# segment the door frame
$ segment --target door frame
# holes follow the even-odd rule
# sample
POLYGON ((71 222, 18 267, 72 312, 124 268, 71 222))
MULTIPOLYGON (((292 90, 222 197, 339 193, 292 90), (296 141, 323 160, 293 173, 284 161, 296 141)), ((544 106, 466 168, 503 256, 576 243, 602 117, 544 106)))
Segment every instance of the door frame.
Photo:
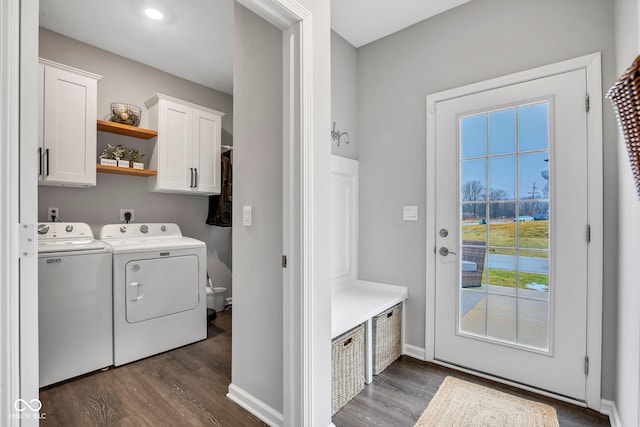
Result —
POLYGON ((32 113, 38 110, 38 67, 37 62, 38 40, 38 0, 9 0, 1 3, 0 43, 3 51, 0 60, 0 82, 2 97, 0 108, 0 131, 2 143, 0 154, 0 242, 0 282, 2 286, 0 301, 0 374, 3 380, 0 390, 0 412, 4 416, 0 424, 11 426, 38 426, 39 414, 29 408, 37 408, 38 388, 38 333, 37 262, 35 227, 37 220, 37 166, 34 160, 37 146, 37 116, 32 113), (15 408, 21 398, 23 411, 18 415, 15 408), (23 153, 34 153, 32 157, 23 153))
MULTIPOLYGON (((435 205, 436 175, 435 143, 436 139, 435 116, 438 102, 473 94, 580 69, 586 70, 587 80, 586 96, 591 93, 587 118, 588 170, 588 203, 587 214, 591 230, 591 239, 588 248, 587 331, 587 354, 589 358, 589 373, 586 378, 586 402, 581 402, 502 379, 482 374, 482 376, 547 395, 566 401, 600 411, 601 403, 602 340, 603 242, 603 154, 601 62, 601 53, 594 53, 580 57, 436 93, 427 95, 426 100, 426 191, 427 208, 426 219, 426 244, 428 256, 426 261, 426 297, 425 360, 444 365, 451 366, 446 363, 435 360, 435 293, 436 242, 435 205)), ((466 370, 478 375, 476 371, 466 370)))
POLYGON ((287 255, 287 264, 283 271, 283 418, 285 426, 313 426, 321 419, 322 424, 330 425, 330 390, 318 381, 313 381, 319 372, 328 375, 328 363, 317 355, 328 354, 330 342, 322 342, 324 326, 318 322, 322 318, 317 316, 319 302, 312 299, 317 277, 313 267, 319 259, 319 253, 314 250, 314 231, 316 227, 314 211, 318 210, 319 204, 314 203, 314 163, 313 136, 314 132, 313 111, 313 38, 312 13, 296 0, 235 0, 283 31, 283 255, 287 255))

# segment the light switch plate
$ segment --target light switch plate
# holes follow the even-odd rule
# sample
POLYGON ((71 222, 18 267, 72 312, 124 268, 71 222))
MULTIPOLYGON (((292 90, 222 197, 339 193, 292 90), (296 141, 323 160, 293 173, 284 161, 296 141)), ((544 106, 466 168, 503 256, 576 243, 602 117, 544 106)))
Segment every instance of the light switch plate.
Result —
POLYGON ((403 206, 403 221, 418 221, 418 206, 414 205, 407 205, 403 206))
POLYGON ((243 226, 248 227, 252 226, 252 206, 248 205, 244 206, 243 207, 243 226))

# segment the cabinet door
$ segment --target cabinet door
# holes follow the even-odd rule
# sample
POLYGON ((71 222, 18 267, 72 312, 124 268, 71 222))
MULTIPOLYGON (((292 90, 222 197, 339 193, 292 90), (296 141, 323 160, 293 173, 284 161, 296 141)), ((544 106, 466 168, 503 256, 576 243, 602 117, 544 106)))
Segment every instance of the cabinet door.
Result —
POLYGON ((38 169, 38 180, 40 184, 43 180, 45 172, 44 167, 44 95, 45 66, 39 62, 38 77, 39 90, 38 105, 38 160, 39 164, 38 169))
POLYGON ((219 194, 221 190, 220 162, 221 148, 220 142, 221 134, 221 117, 211 113, 194 109, 193 162, 194 167, 197 169, 197 179, 195 191, 199 193, 213 194, 214 193, 219 194))
POLYGON ((190 107, 166 100, 161 100, 159 106, 159 114, 158 129, 159 137, 158 182, 157 186, 160 191, 174 191, 183 192, 192 190, 195 182, 192 161, 192 121, 193 113, 190 107))
POLYGON ((43 126, 42 134, 43 140, 43 183, 56 185, 96 186, 96 129, 97 107, 97 80, 73 73, 69 71, 45 66, 44 71, 43 126))

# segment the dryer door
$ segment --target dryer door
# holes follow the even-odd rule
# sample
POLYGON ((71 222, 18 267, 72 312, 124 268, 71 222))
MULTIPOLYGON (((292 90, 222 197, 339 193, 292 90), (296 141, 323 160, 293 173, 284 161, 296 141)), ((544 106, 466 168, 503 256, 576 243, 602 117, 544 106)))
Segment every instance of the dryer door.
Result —
POLYGON ((126 265, 125 281, 126 285, 126 319, 128 323, 135 323, 151 319, 194 309, 199 305, 199 296, 198 257, 194 255, 137 260, 129 261, 126 265))

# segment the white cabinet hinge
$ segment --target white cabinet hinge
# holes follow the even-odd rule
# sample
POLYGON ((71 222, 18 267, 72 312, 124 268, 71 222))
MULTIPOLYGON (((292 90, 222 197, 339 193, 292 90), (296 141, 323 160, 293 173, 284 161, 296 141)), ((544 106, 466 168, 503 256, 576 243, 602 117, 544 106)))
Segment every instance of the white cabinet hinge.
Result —
POLYGON ((586 227, 586 239, 587 243, 590 243, 591 241, 591 228, 589 223, 586 227))
POLYGON ((19 252, 20 258, 24 258, 32 256, 36 253, 36 243, 35 226, 32 224, 20 224, 19 227, 18 237, 19 239, 19 252))

